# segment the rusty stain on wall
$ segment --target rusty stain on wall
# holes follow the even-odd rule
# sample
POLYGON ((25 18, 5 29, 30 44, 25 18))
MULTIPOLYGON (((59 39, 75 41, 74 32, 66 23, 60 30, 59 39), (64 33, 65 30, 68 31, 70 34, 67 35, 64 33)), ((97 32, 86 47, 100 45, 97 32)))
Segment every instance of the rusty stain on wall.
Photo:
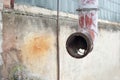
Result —
POLYGON ((32 32, 30 33, 24 37, 24 41, 22 47, 21 46, 22 56, 22 60, 24 64, 31 73, 39 74, 40 72, 44 73, 44 69, 42 72, 42 69, 46 66, 47 60, 49 55, 53 55, 51 54, 51 50, 53 49, 55 43, 55 39, 54 35, 50 33, 51 34, 44 32, 46 33, 38 33, 32 32))
POLYGON ((30 54, 34 56, 41 56, 48 52, 49 48, 50 49, 52 41, 51 40, 51 36, 48 34, 49 35, 45 34, 42 35, 38 34, 33 34, 35 33, 31 34, 24 38, 26 39, 24 40, 25 42, 23 49, 23 51, 25 51, 30 54))

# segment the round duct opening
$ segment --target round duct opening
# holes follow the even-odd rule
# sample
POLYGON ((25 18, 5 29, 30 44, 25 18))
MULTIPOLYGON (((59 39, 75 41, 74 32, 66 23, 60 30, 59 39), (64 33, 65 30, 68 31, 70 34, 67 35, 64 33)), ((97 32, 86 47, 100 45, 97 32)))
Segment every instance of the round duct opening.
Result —
POLYGON ((72 34, 68 37, 66 44, 66 48, 68 52, 72 57, 77 58, 81 58, 85 57, 88 53, 92 51, 93 47, 93 42, 90 35, 88 34, 90 33, 84 32, 85 33, 81 32, 77 32, 72 34))

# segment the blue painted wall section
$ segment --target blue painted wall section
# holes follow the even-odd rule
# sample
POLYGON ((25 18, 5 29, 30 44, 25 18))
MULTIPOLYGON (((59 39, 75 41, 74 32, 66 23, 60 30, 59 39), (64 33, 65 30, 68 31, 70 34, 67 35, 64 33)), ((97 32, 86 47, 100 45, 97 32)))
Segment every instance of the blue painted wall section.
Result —
MULTIPOLYGON (((100 19, 116 22, 120 22, 120 1, 118 0, 99 0, 99 10, 100 8, 99 15, 99 19, 100 19)), ((39 7, 46 8, 52 10, 56 10, 57 8, 57 0, 15 0, 15 3, 19 4, 30 5, 39 7)), ((78 7, 78 0, 60 0, 60 11, 62 11, 68 13, 77 14, 76 10, 78 7)))
POLYGON ((120 1, 118 0, 99 0, 99 7, 100 9, 99 14, 99 18, 102 19, 115 22, 120 22, 120 1))

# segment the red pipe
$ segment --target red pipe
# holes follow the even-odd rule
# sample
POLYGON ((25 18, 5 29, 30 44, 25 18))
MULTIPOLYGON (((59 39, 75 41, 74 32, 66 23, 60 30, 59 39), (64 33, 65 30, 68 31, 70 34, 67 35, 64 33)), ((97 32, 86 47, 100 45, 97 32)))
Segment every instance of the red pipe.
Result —
POLYGON ((10 3, 11 8, 14 9, 14 0, 11 0, 10 3))
POLYGON ((79 25, 80 29, 88 29, 89 33, 92 38, 93 42, 94 42, 95 39, 98 32, 98 28, 97 24, 98 16, 97 12, 98 6, 98 0, 79 0, 79 2, 80 8, 78 9, 79 13, 79 25))
POLYGON ((97 24, 98 16, 97 12, 98 8, 97 10, 98 4, 98 0, 79 0, 79 5, 80 5, 78 9, 77 10, 79 13, 79 19, 78 23, 79 21, 78 25, 79 24, 78 28, 79 28, 78 32, 74 33, 68 37, 66 44, 66 47, 69 54, 73 57, 78 58, 82 58, 86 56, 87 54, 91 52, 93 48, 93 44, 95 40, 96 36, 98 32, 98 28, 97 24))
POLYGON ((90 34, 91 38, 92 36, 93 43, 95 39, 98 32, 97 19, 97 11, 94 11, 98 9, 96 8, 94 8, 94 9, 90 11, 88 10, 89 11, 85 10, 87 11, 82 11, 78 10, 79 12, 79 26, 80 30, 83 29, 84 30, 88 30, 90 34))

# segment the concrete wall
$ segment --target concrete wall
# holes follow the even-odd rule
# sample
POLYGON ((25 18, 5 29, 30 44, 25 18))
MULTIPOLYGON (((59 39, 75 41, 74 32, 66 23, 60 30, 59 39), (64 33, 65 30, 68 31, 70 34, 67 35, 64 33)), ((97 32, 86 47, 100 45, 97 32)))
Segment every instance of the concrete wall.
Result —
MULTIPOLYGON (((71 22, 67 22, 69 24, 65 25, 66 21, 65 20, 65 24, 61 24, 60 29, 61 27, 60 36, 60 66, 61 70, 60 75, 61 80, 119 80, 120 78, 120 26, 113 25, 109 24, 99 23, 99 34, 95 43, 93 51, 86 57, 82 59, 76 59, 72 57, 67 53, 65 44, 67 39, 70 34, 76 31, 77 30, 70 25, 72 24, 71 22)), ((63 22, 63 20, 60 21, 63 22)))
MULTIPOLYGON (((57 46, 56 37, 57 26, 56 23, 56 15, 52 13, 54 11, 48 11, 47 13, 43 10, 41 11, 45 13, 44 15, 40 14, 32 13, 27 12, 32 10, 30 10, 26 9, 30 7, 25 8, 22 10, 26 10, 26 12, 13 10, 8 11, 10 10, 3 11, 3 28, 2 32, 3 36, 2 50, 3 50, 2 54, 2 58, 3 62, 2 69, 1 71, 2 75, 1 79, 5 80, 5 78, 9 78, 9 80, 16 79, 17 77, 21 77, 21 80, 32 80, 30 79, 37 80, 57 80, 57 53, 56 44, 57 46)), ((82 59, 76 59, 72 57, 67 53, 65 45, 67 39, 70 34, 77 31, 77 18, 69 17, 68 14, 65 17, 62 13, 60 19, 60 33, 59 37, 60 53, 60 80, 119 80, 120 78, 120 25, 118 24, 107 23, 99 22, 99 34, 97 39, 95 43, 93 51, 86 57, 82 59)))
MULTIPOLYGON (((3 76, 3 77, 8 78, 11 80, 14 76, 12 75, 16 75, 18 73, 25 73, 23 74, 19 74, 19 76, 24 76, 21 80, 26 77, 31 80, 33 78, 36 80, 37 80, 38 77, 38 80, 56 80, 57 72, 56 63, 57 65, 56 58, 56 21, 55 19, 51 19, 48 17, 42 17, 32 16, 17 14, 10 12, 9 13, 5 12, 5 14, 3 11, 3 46, 2 44, 3 51, 2 56, 4 60, 3 71, 2 70, 3 76)), ((27 80, 26 78, 25 80, 27 80)))

